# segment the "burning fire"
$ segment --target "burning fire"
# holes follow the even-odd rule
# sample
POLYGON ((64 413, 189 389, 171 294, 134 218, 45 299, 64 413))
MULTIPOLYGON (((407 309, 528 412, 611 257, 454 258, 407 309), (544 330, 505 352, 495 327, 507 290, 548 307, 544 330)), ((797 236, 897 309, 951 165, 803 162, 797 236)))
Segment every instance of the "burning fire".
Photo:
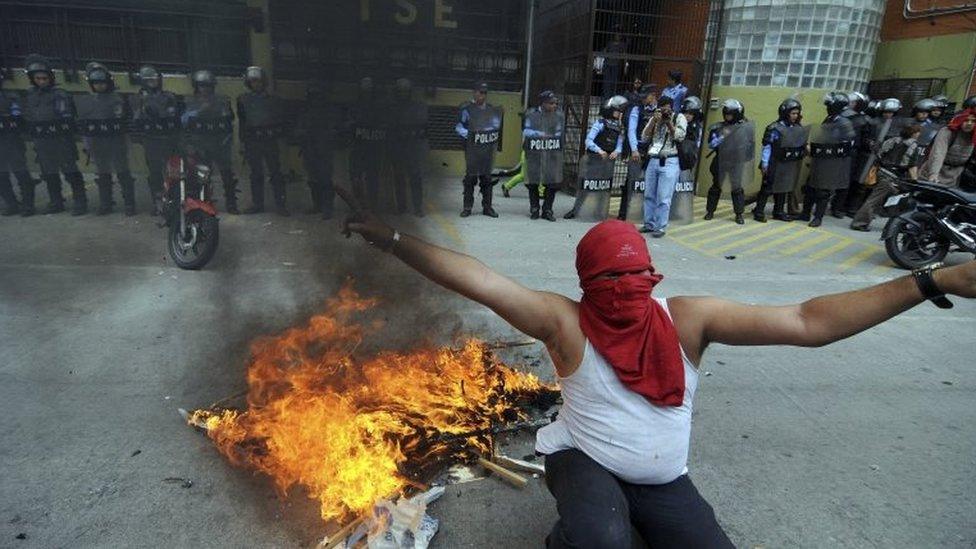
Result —
POLYGON ((354 354, 364 337, 381 329, 379 322, 366 326, 353 320, 354 315, 375 307, 378 300, 359 296, 348 283, 327 304, 327 312, 312 317, 304 326, 292 328, 279 335, 261 338, 252 344, 252 360, 248 369, 247 410, 196 410, 189 418, 190 424, 205 424, 208 435, 232 463, 270 475, 282 495, 295 485, 305 486, 308 496, 319 501, 323 520, 342 520, 369 510, 377 500, 401 493, 409 486, 424 482, 450 462, 467 460, 491 451, 491 429, 500 423, 524 419, 526 405, 554 400, 554 389, 530 374, 519 373, 497 360, 482 342, 470 339, 459 348, 429 348, 403 352, 385 351, 364 359, 354 354))

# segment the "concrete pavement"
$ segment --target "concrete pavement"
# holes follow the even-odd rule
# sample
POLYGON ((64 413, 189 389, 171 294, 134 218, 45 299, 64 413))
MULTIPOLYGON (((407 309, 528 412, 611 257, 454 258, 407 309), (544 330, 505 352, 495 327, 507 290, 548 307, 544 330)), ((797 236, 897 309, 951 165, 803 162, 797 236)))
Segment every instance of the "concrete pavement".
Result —
MULTIPOLYGON (((181 424, 176 407, 200 407, 242 389, 249 341, 257 335, 277 332, 306 318, 351 274, 362 291, 382 294, 389 331, 369 347, 407 346, 425 338, 445 344, 459 332, 509 340, 515 332, 482 308, 451 296, 379 253, 338 235, 338 224, 301 216, 284 219, 269 215, 221 218, 221 247, 213 263, 201 272, 178 271, 165 256, 165 234, 146 216, 0 218, 0 471, 0 547, 285 547, 313 545, 325 532, 314 506, 299 493, 280 499, 267 480, 230 467, 205 438, 181 424)), ((958 301, 949 312, 925 304, 858 337, 821 349, 715 347, 706 354, 694 421, 690 474, 738 547, 971 547, 975 545, 976 385, 974 374, 976 304, 958 301)), ((852 233, 830 218, 822 229, 734 226, 726 220, 673 231, 674 235, 648 242, 664 279, 659 295, 712 294, 748 302, 783 303, 872 284, 900 274, 866 246, 878 246, 877 235, 852 233), (726 233, 719 222, 759 246, 796 232, 805 234, 748 256, 730 239, 703 240, 726 233), (814 237, 823 241, 789 255, 781 251, 814 237), (834 245, 836 251, 808 260, 834 245)), ((457 218, 460 188, 452 181, 431 185, 431 215, 417 223, 409 218, 390 218, 399 227, 472 254, 527 285, 579 296, 573 261, 576 242, 591 225, 573 221, 529 221, 524 188, 495 201, 502 218, 457 218)), ((539 547, 557 515, 541 479, 522 492, 490 479, 451 488, 430 511, 443 522, 435 547, 539 547)), ((507 452, 518 457, 531 452, 531 436, 503 440, 507 452)), ((510 357, 528 364, 542 351, 536 346, 510 357)), ((568 209, 572 200, 564 195, 557 200, 557 214, 568 209)), ((532 369, 551 379, 546 361, 532 369)))

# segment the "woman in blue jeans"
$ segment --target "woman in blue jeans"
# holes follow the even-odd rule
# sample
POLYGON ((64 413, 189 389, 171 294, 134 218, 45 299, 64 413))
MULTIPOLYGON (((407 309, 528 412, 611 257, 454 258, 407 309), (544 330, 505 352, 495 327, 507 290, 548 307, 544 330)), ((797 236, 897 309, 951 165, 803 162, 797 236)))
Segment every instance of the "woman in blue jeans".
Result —
POLYGON ((659 101, 657 110, 642 131, 642 141, 648 144, 648 161, 645 173, 644 208, 644 223, 639 232, 647 233, 656 238, 663 237, 668 224, 672 197, 680 174, 680 168, 678 156, 678 146, 685 137, 687 122, 685 117, 674 112, 672 98, 664 96, 659 101))

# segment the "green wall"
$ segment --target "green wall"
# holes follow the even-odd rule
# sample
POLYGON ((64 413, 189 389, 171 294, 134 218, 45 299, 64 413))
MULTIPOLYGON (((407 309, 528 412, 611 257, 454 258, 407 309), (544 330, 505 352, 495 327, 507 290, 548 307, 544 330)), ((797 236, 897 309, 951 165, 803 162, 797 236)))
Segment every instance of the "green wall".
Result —
MULTIPOLYGON (((803 106, 803 124, 819 123, 827 115, 822 101, 823 97, 830 90, 752 87, 713 86, 710 99, 717 100, 717 108, 707 110, 706 115, 705 128, 722 120, 721 104, 724 100, 732 98, 737 99, 745 106, 745 116, 756 124, 756 140, 755 170, 752 184, 745 187, 747 196, 756 195, 761 185, 761 176, 758 168, 763 130, 771 122, 778 118, 778 107, 783 100, 790 97, 798 100, 803 106)), ((703 149, 698 174, 697 195, 704 196, 712 180, 707 168, 711 160, 705 158, 709 151, 706 143, 707 135, 703 139, 703 149)), ((801 180, 805 178, 806 168, 801 174, 801 180)))
POLYGON ((872 76, 872 80, 880 80, 904 78, 947 78, 945 94, 953 101, 960 102, 967 96, 967 88, 976 55, 976 32, 882 42, 878 48, 872 76))

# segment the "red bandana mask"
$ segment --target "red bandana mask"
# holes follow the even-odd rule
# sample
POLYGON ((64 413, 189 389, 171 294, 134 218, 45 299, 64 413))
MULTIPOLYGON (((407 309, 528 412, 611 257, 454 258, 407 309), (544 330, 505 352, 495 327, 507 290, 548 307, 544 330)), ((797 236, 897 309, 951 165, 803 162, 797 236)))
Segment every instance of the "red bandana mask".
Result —
POLYGON ((608 220, 593 227, 578 243, 576 265, 583 294, 580 309, 580 327, 594 348, 610 363, 621 382, 657 406, 682 406, 685 388, 684 368, 676 329, 662 306, 650 296, 653 288, 664 277, 656 274, 644 239, 631 224, 616 220, 608 220), (600 275, 613 275, 609 279, 600 275))

